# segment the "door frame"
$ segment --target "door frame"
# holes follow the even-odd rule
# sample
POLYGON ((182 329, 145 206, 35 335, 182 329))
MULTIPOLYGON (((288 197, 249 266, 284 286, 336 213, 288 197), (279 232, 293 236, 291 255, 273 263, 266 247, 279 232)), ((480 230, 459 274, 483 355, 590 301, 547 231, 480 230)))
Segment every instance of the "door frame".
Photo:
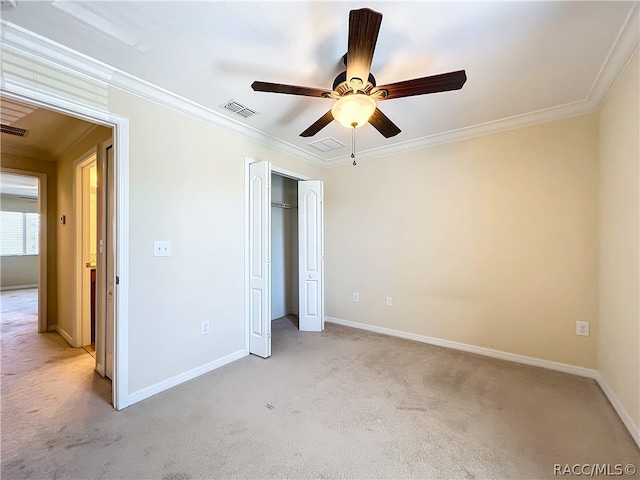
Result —
MULTIPOLYGON (((85 169, 98 162, 98 147, 94 147, 74 161, 73 168, 73 201, 75 212, 75 250, 74 254, 75 272, 75 286, 74 295, 75 299, 72 312, 75 319, 73 333, 74 347, 82 347, 86 345, 87 329, 86 313, 90 313, 90 290, 87 284, 91 277, 86 271, 85 261, 86 235, 89 211, 86 203, 89 198, 89 192, 85 191, 85 169)), ((88 320, 89 326, 89 339, 90 337, 90 320, 88 320)))
POLYGON ((113 132, 114 160, 116 175, 115 221, 117 234, 115 238, 116 264, 116 274, 119 279, 117 301, 115 308, 114 329, 114 372, 112 382, 112 405, 118 411, 130 405, 128 361, 129 355, 129 268, 129 119, 108 111, 102 110, 89 105, 61 97, 38 88, 15 81, 0 84, 0 94, 9 99, 33 105, 111 128, 113 132))
MULTIPOLYGON (((250 312, 250 276, 249 265, 250 261, 249 254, 249 246, 250 242, 249 237, 249 180, 250 176, 249 169, 249 165, 253 163, 263 161, 248 157, 244 157, 245 163, 244 188, 245 193, 244 218, 245 233, 244 250, 244 261, 245 265, 244 274, 245 286, 244 290, 245 334, 245 354, 249 356, 250 334, 251 323, 250 312)), ((277 166, 271 163, 271 174, 275 173, 298 181, 313 180, 309 176, 297 173, 277 166)), ((270 238, 271 232, 268 233, 270 238)), ((269 311, 269 319, 271 313, 269 311)))
POLYGON ((47 186, 48 174, 13 168, 8 168, 0 166, 0 172, 5 173, 9 173, 38 178, 38 212, 40 216, 38 260, 38 333, 43 333, 48 331, 48 288, 47 279, 48 271, 47 267, 48 249, 48 234, 47 236, 49 218, 47 209, 48 205, 48 196, 47 186))

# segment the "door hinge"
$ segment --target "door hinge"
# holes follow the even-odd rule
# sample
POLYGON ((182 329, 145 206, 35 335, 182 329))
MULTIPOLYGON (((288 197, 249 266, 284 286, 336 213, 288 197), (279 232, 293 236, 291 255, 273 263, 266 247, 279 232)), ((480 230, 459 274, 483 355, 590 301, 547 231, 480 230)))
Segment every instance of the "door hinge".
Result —
POLYGON ((119 285, 119 276, 116 276, 115 279, 115 284, 118 285, 119 285))

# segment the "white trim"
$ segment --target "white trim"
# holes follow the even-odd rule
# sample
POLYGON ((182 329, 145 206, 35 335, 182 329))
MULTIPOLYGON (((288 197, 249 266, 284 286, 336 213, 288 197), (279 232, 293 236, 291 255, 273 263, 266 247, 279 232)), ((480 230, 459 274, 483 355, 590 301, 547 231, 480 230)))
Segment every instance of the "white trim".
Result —
POLYGON ((619 400, 613 391, 606 382, 600 372, 597 372, 595 379, 618 415, 634 440, 640 448, 640 427, 634 423, 633 419, 619 400))
POLYGON ((120 410, 134 403, 129 393, 129 284, 129 221, 129 122, 128 118, 114 116, 113 140, 116 187, 116 271, 119 281, 116 299, 116 311, 114 325, 114 375, 118 382, 113 382, 113 394, 114 408, 120 410))
POLYGON ((312 180, 312 178, 308 176, 299 174, 289 170, 284 169, 272 164, 271 169, 272 173, 276 173, 276 174, 298 181, 303 180, 312 180))
POLYGON ((27 285, 7 286, 0 287, 0 291, 8 291, 13 290, 28 289, 37 288, 39 284, 29 284, 27 285))
POLYGON ((240 350, 213 361, 167 379, 145 388, 132 392, 129 396, 129 400, 132 404, 138 402, 183 383, 188 381, 240 359, 249 354, 244 350, 240 350))
POLYGON ((49 326, 48 331, 56 331, 70 346, 75 348, 73 344, 73 339, 63 328, 58 325, 49 326))
POLYGON ((637 2, 630 11, 613 44, 600 70, 588 96, 597 107, 600 108, 614 85, 637 50, 640 42, 640 8, 637 2))
POLYGON ((75 286, 72 292, 73 303, 72 308, 74 347, 82 347, 85 343, 86 330, 83 319, 87 309, 87 298, 90 298, 90 292, 86 285, 84 258, 84 251, 85 209, 83 205, 85 201, 84 180, 83 176, 84 169, 92 164, 97 164, 98 148, 95 146, 76 159, 73 163, 72 201, 75 215, 74 230, 74 266, 73 273, 75 286))
POLYGON ((244 315, 245 345, 245 354, 249 355, 250 343, 249 293, 250 289, 250 280, 249 261, 250 261, 249 250, 249 185, 250 172, 249 168, 250 164, 256 162, 257 160, 247 157, 243 158, 245 163, 244 174, 244 259, 244 315))
MULTIPOLYGON (((132 404, 128 389, 129 317, 129 120, 122 116, 81 103, 14 81, 1 77, 0 93, 7 98, 35 105, 113 128, 114 139, 117 193, 116 218, 118 236, 116 240, 117 258, 116 270, 120 281, 118 288, 115 323, 114 328, 115 368, 112 388, 114 409, 120 410, 132 404)), ((0 25, 5 25, 1 20, 0 25)))
POLYGON ((472 353, 490 357, 567 373, 589 378, 596 379, 598 374, 596 370, 587 368, 513 353, 447 340, 402 331, 398 330, 361 323, 328 316, 326 316, 324 321, 336 324, 391 336, 398 337, 424 343, 472 353))
MULTIPOLYGON (((222 114, 104 63, 94 59, 9 22, 0 19, 3 45, 9 51, 53 65, 81 76, 101 82, 152 102, 156 103, 233 132, 259 143, 320 166, 327 167, 341 165, 351 161, 347 155, 330 158, 325 158, 267 134, 222 114)), ((458 129, 387 146, 359 152, 359 160, 391 155, 464 139, 566 118, 596 111, 639 44, 638 15, 640 9, 637 5, 632 8, 607 56, 587 97, 583 100, 563 105, 458 129)))

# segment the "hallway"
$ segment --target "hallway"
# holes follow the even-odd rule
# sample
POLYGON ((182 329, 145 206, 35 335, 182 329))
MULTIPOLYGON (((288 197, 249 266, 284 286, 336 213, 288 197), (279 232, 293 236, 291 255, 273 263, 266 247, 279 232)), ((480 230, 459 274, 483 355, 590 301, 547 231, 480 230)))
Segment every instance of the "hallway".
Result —
MULTIPOLYGON (((39 435, 46 430, 50 419, 56 418, 58 423, 61 416, 69 416, 69 422, 73 424, 73 417, 83 412, 91 406, 97 411, 111 412, 111 382, 94 371, 95 361, 83 348, 72 348, 57 332, 37 333, 37 289, 1 291, 2 312, 0 328, 2 358, 1 367, 1 411, 3 463, 11 461, 10 457, 24 448, 29 448, 30 439, 39 435)), ((88 429, 90 425, 83 425, 88 429)))

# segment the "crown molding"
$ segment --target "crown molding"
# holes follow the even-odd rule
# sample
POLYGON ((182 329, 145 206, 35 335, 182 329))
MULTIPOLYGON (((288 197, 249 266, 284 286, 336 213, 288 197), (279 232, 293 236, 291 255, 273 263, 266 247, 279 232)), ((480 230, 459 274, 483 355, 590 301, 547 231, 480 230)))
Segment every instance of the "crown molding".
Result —
POLYGON ((61 69, 83 77, 93 79, 125 92, 180 112, 237 134, 295 157, 300 158, 320 166, 325 166, 325 162, 322 158, 240 122, 225 116, 213 110, 153 84, 55 42, 47 38, 1 19, 3 47, 14 53, 61 69))
MULTIPOLYGON (((519 128, 577 116, 596 111, 597 107, 585 101, 573 103, 529 113, 510 117, 437 134, 370 150, 365 150, 358 153, 358 161, 399 154, 447 143, 452 143, 475 137, 482 136, 519 128)), ((326 161, 325 165, 329 167, 344 165, 352 161, 350 157, 342 156, 337 158, 326 161)))
POLYGON ((616 82, 637 49, 640 43, 640 4, 636 2, 633 8, 629 13, 616 38, 595 80, 588 97, 593 104, 599 109, 613 86, 616 82))
MULTIPOLYGON (((284 153, 322 167, 332 167, 351 163, 351 158, 347 155, 330 158, 324 158, 238 121, 137 77, 66 47, 28 30, 1 19, 3 47, 15 53, 99 82, 214 125, 284 153)), ((596 78, 588 95, 584 100, 563 105, 445 132, 391 145, 359 152, 358 161, 393 155, 498 132, 567 118, 597 111, 640 43, 640 8, 636 2, 629 13, 596 78)))

